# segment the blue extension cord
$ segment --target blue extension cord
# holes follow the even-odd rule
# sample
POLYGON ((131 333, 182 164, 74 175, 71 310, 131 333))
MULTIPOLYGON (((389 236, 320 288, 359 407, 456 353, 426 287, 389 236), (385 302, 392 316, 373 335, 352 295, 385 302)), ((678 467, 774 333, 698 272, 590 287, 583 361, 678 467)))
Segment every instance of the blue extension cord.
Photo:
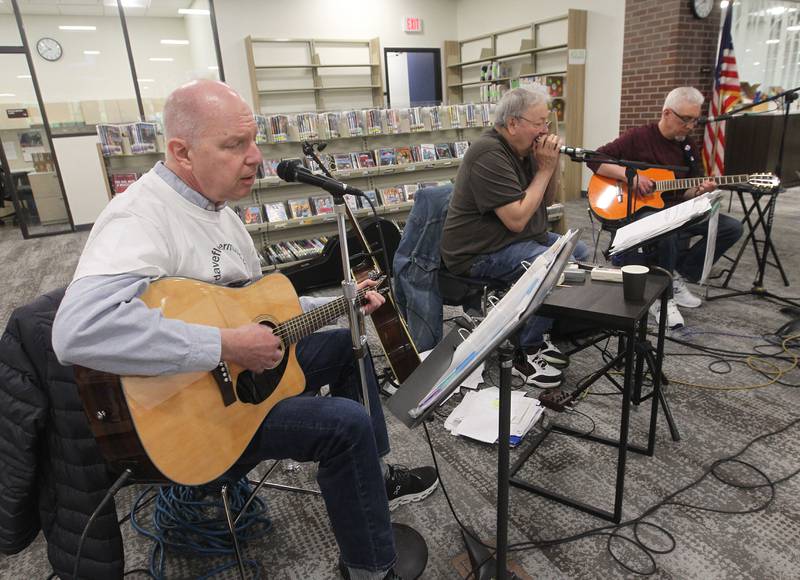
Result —
MULTIPOLYGON (((152 521, 154 531, 145 529, 135 518, 144 499, 154 488, 150 487, 140 494, 135 501, 131 513, 131 525, 138 532, 154 541, 150 556, 150 573, 156 580, 163 580, 165 572, 167 548, 207 556, 231 555, 235 553, 228 528, 218 486, 161 486, 157 492, 152 521)), ((271 529, 271 520, 266 516, 267 508, 263 499, 255 497, 236 525, 236 532, 240 545, 265 536, 271 529)), ((240 511, 251 491, 251 484, 244 478, 228 488, 229 503, 234 516, 240 511)), ((238 565, 235 560, 213 569, 197 580, 205 580, 238 565)), ((248 558, 244 564, 255 569, 253 580, 260 578, 260 567, 257 561, 248 558)))

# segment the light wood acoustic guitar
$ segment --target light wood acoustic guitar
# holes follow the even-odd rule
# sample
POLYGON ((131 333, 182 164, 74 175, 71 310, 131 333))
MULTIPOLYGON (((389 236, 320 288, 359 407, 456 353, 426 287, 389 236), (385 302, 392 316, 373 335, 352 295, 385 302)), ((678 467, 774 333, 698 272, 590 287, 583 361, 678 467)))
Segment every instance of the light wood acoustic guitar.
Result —
MULTIPOLYGON (((233 364, 222 363, 212 372, 196 372, 157 376, 118 376, 75 366, 75 373, 80 395, 94 435, 107 461, 117 472, 130 467, 138 480, 169 481, 185 485, 204 484, 221 476, 238 460, 268 413, 281 400, 300 394, 305 388, 305 378, 295 356, 295 343, 347 312, 347 300, 341 297, 304 314, 291 282, 284 275, 275 273, 243 288, 229 288, 183 278, 166 278, 154 281, 140 298, 150 307, 160 309, 165 317, 222 328, 233 328, 252 322, 268 325, 282 341, 284 357, 275 367, 262 373, 253 373, 233 364)), ((375 290, 385 293, 384 276, 375 290)), ((358 292, 358 300, 364 304, 365 289, 358 292)))
MULTIPOLYGON (((648 196, 634 195, 631 210, 632 216, 642 209, 649 208, 657 210, 666 207, 661 194, 668 191, 681 190, 695 187, 712 178, 718 185, 729 185, 746 183, 756 190, 770 191, 780 185, 779 179, 774 175, 766 173, 736 175, 677 179, 672 171, 661 169, 648 169, 637 172, 648 177, 655 182, 655 191, 648 196)), ((627 184, 605 176, 593 175, 590 180, 588 190, 588 198, 591 210, 600 219, 607 222, 623 220, 627 217, 628 203, 627 184)))

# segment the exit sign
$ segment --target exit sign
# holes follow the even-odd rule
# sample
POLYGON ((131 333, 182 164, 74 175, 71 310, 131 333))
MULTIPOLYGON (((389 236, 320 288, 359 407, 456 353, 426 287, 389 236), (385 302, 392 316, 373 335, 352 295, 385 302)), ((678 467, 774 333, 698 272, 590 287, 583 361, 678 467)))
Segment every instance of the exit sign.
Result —
POLYGON ((414 17, 405 17, 403 21, 403 32, 422 32, 422 19, 414 17))

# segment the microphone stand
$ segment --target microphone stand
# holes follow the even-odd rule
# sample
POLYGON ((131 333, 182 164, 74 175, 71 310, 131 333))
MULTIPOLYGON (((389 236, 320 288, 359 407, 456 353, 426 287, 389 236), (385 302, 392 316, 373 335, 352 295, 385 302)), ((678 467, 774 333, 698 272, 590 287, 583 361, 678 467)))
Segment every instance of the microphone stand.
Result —
MULTIPOLYGON (((762 221, 765 233, 763 250, 760 257, 757 253, 758 265, 757 276, 750 290, 732 292, 706 298, 712 300, 745 295, 750 295, 769 298, 785 303, 796 308, 800 308, 800 303, 791 300, 777 295, 767 290, 764 286, 765 269, 768 263, 768 256, 771 249, 780 270, 780 263, 771 240, 771 235, 774 218, 777 196, 782 189, 781 185, 769 194, 770 198, 765 209, 766 222, 762 221)), ((792 102, 796 100, 800 91, 800 87, 795 87, 758 102, 746 105, 726 115, 712 119, 706 120, 706 122, 718 122, 730 118, 739 112, 757 105, 783 98, 783 119, 777 164, 775 168, 775 175, 782 180, 782 174, 785 146, 785 140, 788 129, 789 116, 792 102)), ((788 280, 784 279, 788 287, 788 280)), ((759 203, 755 199, 753 203, 759 203)))
MULTIPOLYGON (((350 261, 345 221, 347 214, 347 207, 343 195, 332 194, 340 243, 343 278, 342 285, 344 297, 347 301, 353 351, 358 363, 361 384, 362 402, 368 414, 371 415, 367 385, 365 360, 368 349, 364 322, 365 318, 356 302, 356 282, 349 266, 350 261)), ((425 569, 428 559, 428 549, 424 538, 414 529, 407 525, 391 522, 398 561, 394 568, 399 570, 402 577, 419 577, 425 569)), ((302 144, 303 153, 315 160, 326 176, 333 179, 332 174, 319 158, 313 144, 305 140, 302 144)), ((369 252, 371 248, 367 247, 364 251, 369 252)))
MULTIPOLYGON (((367 387, 365 358, 367 351, 367 337, 365 331, 364 315, 356 301, 357 296, 355 279, 349 266, 350 262, 346 226, 346 203, 343 195, 332 193, 340 246, 343 278, 342 283, 343 294, 348 305, 348 315, 354 356, 358 363, 360 379, 362 401, 367 413, 371 415, 369 400, 370 396, 367 387)), ((328 177, 333 178, 331 174, 318 157, 313 145, 306 140, 302 146, 303 153, 311 157, 328 177)))

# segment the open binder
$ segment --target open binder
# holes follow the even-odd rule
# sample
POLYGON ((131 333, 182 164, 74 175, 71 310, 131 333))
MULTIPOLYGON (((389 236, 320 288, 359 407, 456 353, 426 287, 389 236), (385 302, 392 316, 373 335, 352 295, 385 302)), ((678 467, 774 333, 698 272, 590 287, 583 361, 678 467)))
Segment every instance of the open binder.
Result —
POLYGON ((513 334, 541 304, 560 276, 579 238, 579 231, 570 230, 532 263, 523 275, 493 307, 482 322, 471 333, 452 330, 412 374, 388 403, 389 410, 402 422, 410 427, 416 426, 457 388, 466 377, 504 340, 513 334))

